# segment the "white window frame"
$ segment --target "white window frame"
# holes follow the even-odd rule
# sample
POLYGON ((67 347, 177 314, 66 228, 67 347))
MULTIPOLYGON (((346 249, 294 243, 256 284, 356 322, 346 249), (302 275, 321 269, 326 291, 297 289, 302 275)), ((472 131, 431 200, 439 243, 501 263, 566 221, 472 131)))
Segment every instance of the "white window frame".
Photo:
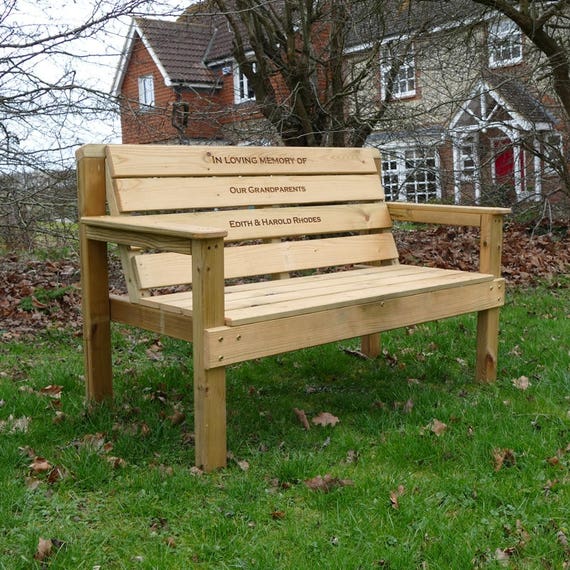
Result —
MULTIPOLYGON (((411 48, 405 55, 392 84, 392 88, 391 95, 393 99, 402 99, 415 97, 417 92, 417 83, 415 53, 411 48)), ((384 51, 382 59, 381 70, 381 82, 382 98, 386 100, 388 83, 388 79, 392 66, 398 55, 398 47, 388 45, 384 51)))
POLYGON ((544 156, 543 165, 543 171, 544 175, 553 175, 558 174, 556 168, 551 164, 558 162, 563 155, 563 138, 561 133, 557 131, 552 131, 545 134, 544 140, 542 144, 543 148, 542 151, 544 156))
POLYGON ((523 43, 522 32, 518 26, 510 20, 506 19, 502 19, 498 21, 491 23, 488 30, 488 45, 489 67, 494 68, 506 67, 520 63, 523 58, 523 43))
POLYGON ((154 78, 152 74, 148 75, 138 77, 139 105, 139 106, 142 111, 147 111, 155 107, 154 78))
MULTIPOLYGON (((234 93, 234 103, 239 104, 247 102, 255 101, 255 95, 250 87, 248 78, 246 76, 238 65, 234 65, 233 71, 234 93)), ((255 72, 255 62, 252 64, 255 72)))
POLYGON ((476 150, 476 142, 474 137, 468 137, 460 141, 458 147, 459 165, 460 177, 462 181, 473 181, 476 177, 478 166, 478 156, 476 150))
POLYGON ((441 198, 441 183, 439 173, 440 166, 439 153, 435 147, 426 147, 410 146, 402 148, 383 151, 382 155, 382 177, 387 201, 407 201, 419 203, 424 203, 441 198))

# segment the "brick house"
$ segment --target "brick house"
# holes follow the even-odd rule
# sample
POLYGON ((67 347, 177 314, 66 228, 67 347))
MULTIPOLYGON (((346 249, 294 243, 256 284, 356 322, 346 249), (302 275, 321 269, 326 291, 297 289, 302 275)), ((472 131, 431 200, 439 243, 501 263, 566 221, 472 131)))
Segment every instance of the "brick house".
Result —
MULTIPOLYGON (((437 2, 429 3, 431 13, 442 14, 430 21, 430 31, 413 39, 392 85, 390 108, 366 143, 380 148, 383 154, 383 178, 387 199, 397 200, 508 204, 519 201, 540 199, 561 185, 554 158, 565 154, 568 131, 545 79, 533 80, 539 59, 518 28, 500 17, 469 2, 454 0, 456 9, 451 20, 447 3, 441 2, 441 12, 434 8, 437 2)), ((256 109, 254 94, 232 56, 232 34, 223 14, 201 13, 200 4, 191 6, 177 21, 134 18, 113 85, 121 106, 122 139, 124 143, 203 144, 279 144, 279 137, 256 109)), ((383 34, 378 68, 366 88, 370 93, 370 106, 385 96, 387 68, 393 46, 403 37, 413 37, 410 30, 422 28, 422 12, 405 12, 409 3, 399 2, 385 27, 391 31, 383 34)), ((364 28, 359 30, 346 50, 347 65, 358 65, 360 55, 369 50, 377 32, 364 28)))

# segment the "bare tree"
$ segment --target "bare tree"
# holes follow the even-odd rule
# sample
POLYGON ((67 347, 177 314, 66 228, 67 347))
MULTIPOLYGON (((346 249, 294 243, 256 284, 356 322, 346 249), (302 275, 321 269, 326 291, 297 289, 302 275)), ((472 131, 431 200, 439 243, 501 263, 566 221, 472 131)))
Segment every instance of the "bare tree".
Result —
POLYGON ((257 0, 214 0, 217 7, 226 17, 234 35, 234 57, 253 88, 258 108, 279 134, 285 144, 305 146, 362 146, 384 115, 392 99, 392 86, 414 40, 423 30, 407 28, 406 33, 392 39, 392 54, 389 67, 384 70, 386 87, 379 98, 378 91, 382 45, 388 26, 385 19, 387 13, 382 2, 335 0, 293 0, 261 2, 257 0))
MULTIPOLYGON (((117 22, 122 18, 151 10, 158 3, 147 0, 89 0, 78 4, 62 2, 57 5, 58 14, 53 13, 55 4, 41 0, 30 2, 19 0, 5 0, 0 8, 0 171, 3 175, 0 180, 0 225, 5 242, 13 246, 20 242, 28 246, 30 233, 37 230, 39 221, 50 217, 38 212, 42 207, 56 216, 61 196, 56 199, 50 191, 62 178, 67 178, 73 159, 73 150, 81 143, 97 140, 112 133, 111 129, 102 129, 101 125, 112 125, 116 120, 115 103, 109 95, 110 82, 105 78, 113 75, 118 52, 122 42, 112 36, 117 33, 117 22), (29 237, 19 239, 23 232, 29 237)), ((73 194, 67 194, 68 200, 74 200, 73 194)))

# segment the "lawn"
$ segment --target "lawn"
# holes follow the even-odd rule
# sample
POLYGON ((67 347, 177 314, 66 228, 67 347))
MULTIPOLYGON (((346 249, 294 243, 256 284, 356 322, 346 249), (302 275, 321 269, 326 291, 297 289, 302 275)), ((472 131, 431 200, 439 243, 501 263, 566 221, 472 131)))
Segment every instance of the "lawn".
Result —
POLYGON ((475 316, 466 316, 384 334, 382 357, 372 361, 358 357, 356 339, 233 366, 228 371, 228 427, 230 458, 227 468, 208 475, 193 468, 192 365, 188 344, 119 326, 113 328, 116 396, 114 404, 85 408, 81 340, 74 329, 60 326, 36 335, 33 341, 7 340, 0 346, 0 568, 120 569, 131 568, 371 569, 570 568, 570 289, 562 276, 556 284, 510 290, 501 323, 499 377, 494 385, 473 384, 475 316), (310 429, 299 420, 303 411, 310 429))

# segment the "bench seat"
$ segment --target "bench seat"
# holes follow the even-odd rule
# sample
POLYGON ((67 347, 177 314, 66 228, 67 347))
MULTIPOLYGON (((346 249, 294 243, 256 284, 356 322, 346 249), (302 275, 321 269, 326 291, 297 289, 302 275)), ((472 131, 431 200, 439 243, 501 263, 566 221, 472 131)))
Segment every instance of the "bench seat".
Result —
MULTIPOLYGON (((224 297, 224 321, 227 326, 235 326, 365 303, 376 303, 394 298, 494 281, 494 275, 488 274, 404 265, 381 267, 372 267, 293 278, 284 280, 259 282, 235 285, 226 287, 224 297)), ((192 291, 140 298, 139 302, 144 305, 166 311, 192 316, 192 291)))

